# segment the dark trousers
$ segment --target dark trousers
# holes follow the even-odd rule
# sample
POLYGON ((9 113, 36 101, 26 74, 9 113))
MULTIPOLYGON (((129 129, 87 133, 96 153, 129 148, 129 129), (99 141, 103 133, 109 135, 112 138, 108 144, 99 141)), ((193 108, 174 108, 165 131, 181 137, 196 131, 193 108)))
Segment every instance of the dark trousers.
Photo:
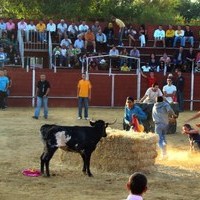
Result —
POLYGON ((0 109, 4 109, 5 107, 5 102, 6 92, 2 91, 0 91, 0 109))

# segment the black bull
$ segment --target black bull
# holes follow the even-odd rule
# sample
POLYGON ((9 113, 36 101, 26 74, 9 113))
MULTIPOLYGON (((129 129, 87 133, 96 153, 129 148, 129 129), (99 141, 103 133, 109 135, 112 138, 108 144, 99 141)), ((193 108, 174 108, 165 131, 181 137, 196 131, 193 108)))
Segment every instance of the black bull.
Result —
POLYGON ((91 127, 87 126, 66 126, 50 125, 46 124, 42 126, 40 130, 42 138, 44 145, 44 151, 40 157, 41 163, 41 173, 44 174, 44 167, 46 167, 46 176, 50 176, 49 163, 55 152, 59 147, 65 150, 70 151, 76 152, 80 154, 83 160, 83 167, 82 169, 83 173, 89 175, 87 176, 92 176, 92 173, 90 171, 90 160, 92 152, 95 150, 97 144, 102 137, 106 137, 106 129, 108 125, 115 124, 116 120, 111 123, 107 123, 102 120, 95 121, 90 121, 91 127))

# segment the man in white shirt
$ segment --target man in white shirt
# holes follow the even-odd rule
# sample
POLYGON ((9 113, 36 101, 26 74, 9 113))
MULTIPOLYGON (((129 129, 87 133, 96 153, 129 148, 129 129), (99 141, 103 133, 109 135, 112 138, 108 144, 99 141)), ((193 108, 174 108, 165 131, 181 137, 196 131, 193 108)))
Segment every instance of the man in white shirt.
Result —
POLYGON ((156 47, 157 40, 158 41, 162 41, 163 43, 163 47, 165 47, 165 32, 162 28, 162 25, 159 25, 159 28, 154 31, 154 47, 156 47))
POLYGON ((22 36, 25 36, 25 32, 27 28, 27 24, 22 17, 21 21, 18 22, 17 27, 18 25, 18 30, 22 30, 21 31, 22 36))
POLYGON ((47 39, 49 36, 49 32, 50 32, 52 39, 53 43, 55 41, 56 31, 56 24, 52 22, 54 21, 51 19, 50 19, 48 24, 47 25, 47 39))
POLYGON ((59 42, 61 42, 61 41, 67 33, 67 25, 64 20, 65 19, 61 19, 59 24, 57 26, 57 31, 59 38, 59 42))
POLYGON ((78 28, 74 22, 72 22, 70 26, 69 24, 68 31, 68 35, 71 40, 72 38, 75 39, 77 37, 78 33, 78 28))
POLYGON ((184 35, 184 30, 182 30, 181 26, 177 26, 177 30, 175 32, 175 36, 173 44, 173 48, 174 46, 175 48, 177 41, 180 41, 180 46, 183 46, 184 40, 183 42, 184 37, 183 39, 184 35))
POLYGON ((74 48, 79 49, 80 49, 81 53, 84 49, 84 47, 85 45, 81 35, 76 36, 79 37, 75 40, 74 44, 74 48))
POLYGON ((171 103, 176 102, 176 98, 175 100, 176 94, 176 90, 177 92, 176 86, 172 84, 172 80, 168 78, 167 81, 167 86, 166 84, 163 88, 163 92, 166 99, 169 103, 171 103))
POLYGON ((70 40, 66 34, 64 38, 61 42, 60 45, 62 48, 63 44, 67 49, 71 43, 72 45, 71 38, 70 40))
POLYGON ((34 41, 32 42, 36 42, 37 38, 36 35, 37 29, 36 31, 36 26, 35 26, 33 21, 29 21, 31 22, 27 25, 26 33, 28 34, 26 34, 27 38, 27 42, 34 41))
POLYGON ((83 19, 82 24, 79 25, 79 33, 84 35, 87 31, 88 31, 89 27, 90 26, 86 25, 86 21, 84 20, 83 19))
POLYGON ((159 86, 158 83, 155 83, 151 86, 153 87, 148 88, 146 92, 145 91, 145 95, 141 98, 140 102, 142 102, 150 104, 154 104, 156 102, 156 98, 159 96, 163 96, 163 95, 160 89, 159 90, 159 86))

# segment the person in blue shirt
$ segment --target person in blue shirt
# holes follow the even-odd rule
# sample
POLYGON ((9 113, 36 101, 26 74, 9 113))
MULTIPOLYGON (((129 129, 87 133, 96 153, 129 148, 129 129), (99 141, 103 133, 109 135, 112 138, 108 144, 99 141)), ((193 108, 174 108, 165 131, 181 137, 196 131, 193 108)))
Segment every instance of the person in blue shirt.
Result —
POLYGON ((139 106, 135 105, 134 104, 134 99, 131 97, 127 97, 126 102, 124 113, 123 124, 123 129, 127 131, 130 130, 130 127, 133 126, 132 121, 133 116, 137 117, 138 120, 141 125, 142 123, 142 121, 147 119, 147 115, 146 114, 139 106))
POLYGON ((4 110, 5 108, 5 99, 7 91, 9 84, 9 79, 4 75, 4 71, 2 70, 0 70, 0 109, 4 110))

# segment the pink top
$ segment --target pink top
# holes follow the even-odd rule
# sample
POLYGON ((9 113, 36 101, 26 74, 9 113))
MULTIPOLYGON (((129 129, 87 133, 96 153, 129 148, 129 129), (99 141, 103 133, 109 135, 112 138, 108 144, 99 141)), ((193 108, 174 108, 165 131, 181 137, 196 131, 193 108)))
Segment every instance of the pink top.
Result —
POLYGON ((143 200, 142 196, 131 194, 129 194, 126 200, 143 200))
POLYGON ((15 25, 12 21, 12 23, 8 22, 6 24, 6 28, 7 30, 11 30, 15 29, 15 25))

